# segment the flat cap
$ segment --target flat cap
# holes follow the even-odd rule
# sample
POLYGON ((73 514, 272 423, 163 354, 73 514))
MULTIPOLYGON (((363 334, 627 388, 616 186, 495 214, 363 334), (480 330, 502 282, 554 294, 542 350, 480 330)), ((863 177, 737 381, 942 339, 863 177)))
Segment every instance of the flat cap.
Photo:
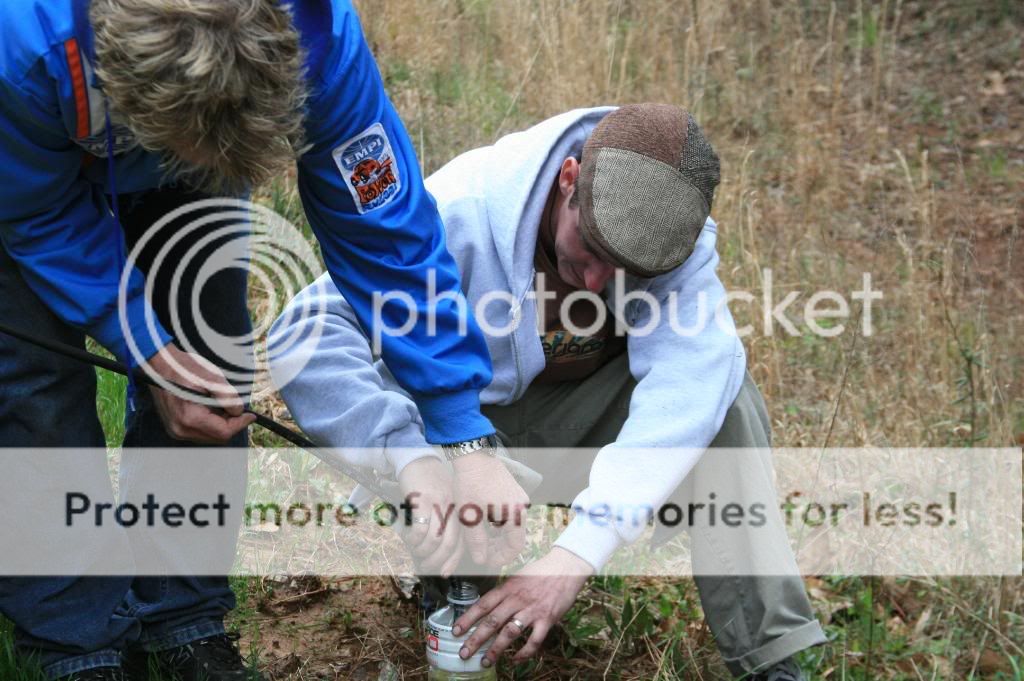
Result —
POLYGON ((595 128, 583 149, 578 187, 580 207, 580 228, 584 241, 603 258, 639 276, 650 277, 665 273, 681 265, 689 256, 711 210, 714 192, 720 178, 719 159, 693 117, 682 107, 663 104, 639 104, 622 107, 608 114, 595 128))

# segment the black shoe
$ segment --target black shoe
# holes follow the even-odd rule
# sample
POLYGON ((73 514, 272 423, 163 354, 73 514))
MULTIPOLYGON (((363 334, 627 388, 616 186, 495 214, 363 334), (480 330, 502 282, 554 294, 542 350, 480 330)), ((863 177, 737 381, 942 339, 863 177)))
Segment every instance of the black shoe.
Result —
POLYGON ((750 681, 806 681, 806 677, 803 674, 800 668, 792 658, 788 658, 766 670, 758 673, 751 677, 750 681))
POLYGON ((58 681, 132 681, 133 677, 129 677, 120 667, 99 667, 73 673, 59 678, 58 681))
POLYGON ((248 669, 236 646, 240 635, 232 633, 214 636, 202 639, 177 647, 151 654, 161 672, 176 681, 266 681, 258 671, 248 669))

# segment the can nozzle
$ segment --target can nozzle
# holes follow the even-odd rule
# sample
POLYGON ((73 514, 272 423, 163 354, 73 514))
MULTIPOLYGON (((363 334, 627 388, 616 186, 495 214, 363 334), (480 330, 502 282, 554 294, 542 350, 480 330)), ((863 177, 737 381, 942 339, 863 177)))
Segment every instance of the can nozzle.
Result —
POLYGON ((458 619, 470 607, 480 599, 479 591, 476 585, 468 580, 453 575, 449 580, 449 590, 447 595, 447 599, 453 610, 454 619, 458 619))

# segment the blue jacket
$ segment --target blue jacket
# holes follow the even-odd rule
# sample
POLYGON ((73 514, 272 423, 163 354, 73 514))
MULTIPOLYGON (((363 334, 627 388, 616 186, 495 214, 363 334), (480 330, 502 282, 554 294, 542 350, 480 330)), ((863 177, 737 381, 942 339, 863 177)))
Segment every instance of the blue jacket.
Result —
MULTIPOLYGON (((93 72, 87 0, 4 0, 0 5, 0 140, 0 240, 33 290, 62 320, 87 332, 120 359, 129 355, 119 319, 118 288, 123 266, 123 233, 108 208, 107 194, 148 190, 161 184, 160 158, 136 145, 129 131, 116 126, 108 136, 104 100, 93 72), (109 174, 106 159, 108 147, 114 150, 113 170, 109 174)), ((331 278, 353 307, 364 328, 371 328, 373 292, 399 290, 411 293, 421 311, 426 309, 428 271, 437 271, 436 292, 461 292, 458 271, 447 249, 435 201, 425 189, 412 144, 387 95, 349 0, 295 0, 291 6, 306 54, 309 92, 306 133, 311 148, 298 162, 298 185, 306 215, 317 237, 331 278), (383 162, 390 156, 392 172, 376 192, 360 193, 351 181, 368 153, 383 162)), ((490 358, 482 335, 471 319, 468 334, 460 335, 457 302, 449 299, 438 307, 436 332, 428 333, 426 315, 403 337, 383 335, 382 356, 400 383, 415 397, 431 443, 461 441, 494 432, 479 410, 479 393, 491 380, 490 358)), ((158 340, 145 333, 147 307, 141 274, 132 271, 126 299, 126 321, 143 357, 151 356, 172 337, 160 327, 158 340)))

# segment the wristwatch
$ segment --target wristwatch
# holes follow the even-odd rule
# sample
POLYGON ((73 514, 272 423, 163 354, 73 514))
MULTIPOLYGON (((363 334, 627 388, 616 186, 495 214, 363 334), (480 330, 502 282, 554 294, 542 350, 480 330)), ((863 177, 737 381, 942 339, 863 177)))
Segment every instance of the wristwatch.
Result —
POLYGON ((449 461, 453 461, 459 458, 473 453, 480 452, 493 456, 496 454, 498 443, 496 435, 490 435, 466 441, 441 445, 441 449, 445 457, 449 461))

